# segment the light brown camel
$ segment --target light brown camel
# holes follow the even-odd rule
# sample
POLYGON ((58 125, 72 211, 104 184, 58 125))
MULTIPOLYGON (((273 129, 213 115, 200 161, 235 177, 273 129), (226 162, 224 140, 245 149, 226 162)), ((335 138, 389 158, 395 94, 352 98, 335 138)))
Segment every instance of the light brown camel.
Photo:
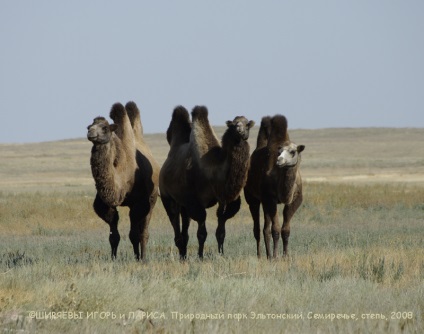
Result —
POLYGON ((175 243, 182 259, 186 258, 190 219, 194 219, 198 224, 197 236, 199 244, 198 256, 202 259, 205 240, 207 236, 206 223, 206 209, 220 203, 217 210, 218 224, 216 235, 219 251, 222 255, 225 236, 225 222, 236 214, 240 208, 240 193, 246 182, 249 163, 249 145, 247 141, 250 129, 254 124, 253 120, 249 122, 245 117, 237 117, 232 121, 227 121, 227 129, 222 138, 222 145, 218 140, 208 121, 208 112, 206 107, 200 106, 195 107, 192 112, 193 124, 190 124, 189 112, 182 106, 175 108, 167 133, 167 137, 170 147, 168 157, 162 167, 160 174, 160 183, 161 199, 174 229, 175 243), (180 225, 180 214, 182 221, 182 229, 180 225))
POLYGON ((254 223, 253 231, 257 244, 257 256, 260 257, 260 203, 263 207, 264 217, 264 227, 263 231, 265 242, 267 258, 271 258, 270 245, 271 234, 273 239, 273 258, 277 257, 280 232, 283 240, 283 254, 288 255, 288 242, 290 234, 290 221, 302 202, 302 183, 300 171, 301 153, 304 149, 305 145, 297 145, 290 141, 287 129, 287 119, 281 115, 277 115, 272 118, 268 116, 262 118, 261 125, 258 135, 256 150, 252 153, 248 178, 244 192, 254 223), (283 224, 281 229, 278 218, 277 204, 285 204, 283 211, 283 224))
POLYGON ((152 212, 158 196, 158 184, 159 166, 152 156, 151 152, 143 138, 142 129, 139 110, 134 102, 128 102, 125 108, 120 102, 113 105, 109 116, 115 123, 110 125, 104 117, 97 117, 88 128, 87 138, 93 143, 91 154, 91 168, 97 191, 93 207, 98 216, 104 220, 110 227, 109 241, 111 246, 112 259, 116 258, 120 237, 118 230, 118 224, 119 216, 117 206, 127 206, 130 210, 129 214, 131 225, 129 237, 133 246, 135 256, 137 260, 144 259, 146 251, 146 245, 149 237, 148 228, 152 212))

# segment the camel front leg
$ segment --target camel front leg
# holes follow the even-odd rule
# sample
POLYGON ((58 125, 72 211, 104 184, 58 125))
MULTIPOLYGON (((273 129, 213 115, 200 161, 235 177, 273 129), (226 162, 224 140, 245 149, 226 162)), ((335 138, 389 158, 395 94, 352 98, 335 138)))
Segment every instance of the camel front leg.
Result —
POLYGON ((225 239, 226 234, 225 225, 226 221, 231 218, 239 211, 241 203, 240 196, 236 200, 227 204, 224 203, 220 203, 217 210, 218 226, 216 232, 216 237, 218 245, 218 250, 221 255, 223 255, 224 251, 223 247, 225 239))
POLYGON ((204 247, 205 242, 207 237, 207 233, 205 221, 200 221, 202 222, 198 222, 198 227, 197 236, 199 244, 199 246, 198 255, 200 259, 203 259, 204 247))
POLYGON ((120 242, 120 235, 118 229, 119 214, 116 208, 110 208, 110 213, 113 217, 109 225, 110 229, 109 242, 111 246, 111 256, 113 260, 116 259, 118 246, 120 242))
POLYGON ((116 207, 110 207, 103 202, 97 194, 93 204, 94 210, 98 216, 106 222, 110 226, 109 242, 111 246, 111 254, 112 260, 116 259, 118 246, 120 241, 120 235, 118 231, 118 227, 119 215, 116 207))
POLYGON ((277 210, 274 211, 276 211, 273 217, 272 218, 272 234, 274 247, 273 250, 273 257, 276 258, 278 257, 278 247, 280 235, 280 226, 278 218, 278 214, 277 210))
POLYGON ((263 232, 265 244, 266 253, 267 259, 270 259, 271 253, 270 255, 270 250, 271 230, 271 220, 268 214, 264 213, 264 225, 263 232))
POLYGON ((139 219, 135 213, 134 210, 130 209, 130 221, 131 225, 129 234, 129 238, 132 244, 135 258, 138 262, 140 259, 140 239, 141 225, 139 219))
POLYGON ((189 203, 190 205, 186 206, 186 215, 190 217, 194 220, 197 221, 198 225, 197 236, 199 245, 198 254, 199 258, 203 260, 204 244, 207 238, 206 221, 206 209, 194 200, 189 203))
POLYGON ((216 231, 216 237, 218 245, 218 251, 221 256, 224 252, 223 247, 224 242, 226 233, 225 228, 225 223, 227 219, 225 217, 223 212, 224 210, 225 209, 221 208, 221 204, 220 204, 217 211, 218 225, 216 231))
POLYGON ((161 199, 166 211, 174 231, 174 242, 179 251, 180 258, 181 260, 185 259, 186 255, 186 244, 184 248, 184 242, 183 237, 181 233, 180 222, 180 212, 181 208, 172 198, 162 195, 161 199))

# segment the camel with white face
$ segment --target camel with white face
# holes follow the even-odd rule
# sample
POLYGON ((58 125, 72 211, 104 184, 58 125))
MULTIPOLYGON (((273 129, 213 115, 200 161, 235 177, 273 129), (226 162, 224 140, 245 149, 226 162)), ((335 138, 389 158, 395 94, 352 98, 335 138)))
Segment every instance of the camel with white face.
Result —
POLYGON ((257 256, 261 257, 260 244, 260 205, 262 203, 265 223, 263 231, 265 242, 267 258, 278 256, 278 245, 280 233, 283 240, 283 254, 288 255, 288 242, 290 234, 290 221, 301 204, 303 199, 302 190, 302 182, 300 172, 301 153, 304 149, 305 145, 297 145, 290 141, 287 129, 287 119, 280 114, 273 117, 263 117, 258 135, 257 146, 252 154, 248 178, 244 192, 254 223, 254 234, 257 244, 257 256), (277 205, 284 204, 283 215, 283 224, 281 228, 279 223, 277 205), (274 246, 271 256, 270 245, 271 234, 274 246))

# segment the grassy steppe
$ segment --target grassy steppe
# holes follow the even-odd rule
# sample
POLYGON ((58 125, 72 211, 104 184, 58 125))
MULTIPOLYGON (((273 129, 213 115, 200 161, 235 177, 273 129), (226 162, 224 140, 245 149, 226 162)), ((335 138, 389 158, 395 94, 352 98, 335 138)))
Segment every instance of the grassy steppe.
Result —
MULTIPOLYGON (((293 219, 288 258, 271 261, 256 258, 251 218, 244 198, 240 212, 228 222, 224 257, 218 256, 215 235, 216 222, 214 209, 209 210, 207 225, 209 234, 205 248, 205 261, 197 260, 196 222, 191 222, 188 261, 181 263, 173 241, 173 231, 159 200, 151 222, 147 261, 141 264, 133 260, 131 243, 128 238, 129 226, 126 208, 120 210, 120 230, 122 238, 116 262, 110 260, 107 226, 94 214, 91 205, 95 192, 88 167, 90 144, 82 140, 22 145, 0 145, 0 328, 3 333, 21 332, 122 333, 167 332, 326 333, 421 333, 424 329, 424 201, 422 144, 424 135, 419 129, 294 130, 291 138, 307 146, 303 157, 304 203, 293 219), (391 145, 398 154, 394 160, 381 142, 389 143, 395 132, 399 143, 391 145), (325 162, 318 158, 323 154, 338 157, 325 162), (75 312, 80 319, 62 319, 75 312), (356 133, 362 145, 352 145, 356 133), (326 144, 331 149, 323 152, 321 147, 326 144)), ((166 156, 167 148, 162 135, 149 135, 152 150, 161 163, 166 156)))

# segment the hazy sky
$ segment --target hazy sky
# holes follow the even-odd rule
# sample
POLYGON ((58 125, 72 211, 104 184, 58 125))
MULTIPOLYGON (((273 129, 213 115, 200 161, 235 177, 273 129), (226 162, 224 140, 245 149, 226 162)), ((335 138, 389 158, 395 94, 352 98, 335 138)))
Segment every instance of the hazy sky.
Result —
POLYGON ((194 1, 13 1, 0 2, 0 108, 1 120, 0 143, 21 142, 34 142, 82 137, 86 137, 86 127, 97 115, 108 116, 112 103, 134 100, 141 110, 144 129, 147 133, 166 132, 174 106, 181 104, 190 110, 197 104, 207 105, 211 124, 222 125, 237 115, 244 115, 259 124, 262 116, 281 113, 287 116, 290 128, 365 127, 424 127, 424 1, 359 0, 311 1, 250 1, 244 0, 194 1))

